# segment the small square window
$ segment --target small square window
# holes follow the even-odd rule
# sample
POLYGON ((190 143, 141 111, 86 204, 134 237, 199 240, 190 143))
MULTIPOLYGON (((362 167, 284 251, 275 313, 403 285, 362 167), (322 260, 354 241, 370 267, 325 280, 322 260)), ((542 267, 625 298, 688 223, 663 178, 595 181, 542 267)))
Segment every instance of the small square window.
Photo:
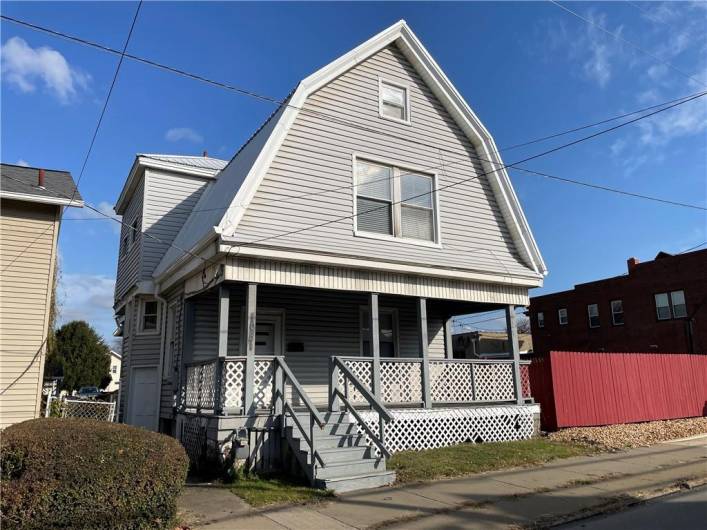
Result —
POLYGON ((596 304, 590 304, 587 306, 589 326, 591 328, 596 328, 600 326, 599 314, 598 305, 596 304))
POLYGON ((558 311, 558 320, 560 325, 567 325, 568 323, 568 313, 566 308, 560 308, 558 311))
POLYGON ((545 322, 544 313, 542 312, 538 312, 537 315, 537 322, 538 328, 544 328, 545 326, 545 322))
POLYGON ((612 321, 613 325, 624 325, 624 314, 622 300, 615 300, 611 302, 612 321))
POLYGON ((667 320, 671 318, 671 314, 668 293, 659 293, 655 295, 655 299, 657 315, 658 320, 667 320))
POLYGON ((403 122, 409 123, 409 99, 408 88, 381 80, 379 89, 380 105, 380 116, 403 122))
POLYGON ((684 291, 680 290, 678 291, 674 291, 670 293, 673 316, 673 318, 682 318, 687 317, 687 313, 685 300, 684 291))

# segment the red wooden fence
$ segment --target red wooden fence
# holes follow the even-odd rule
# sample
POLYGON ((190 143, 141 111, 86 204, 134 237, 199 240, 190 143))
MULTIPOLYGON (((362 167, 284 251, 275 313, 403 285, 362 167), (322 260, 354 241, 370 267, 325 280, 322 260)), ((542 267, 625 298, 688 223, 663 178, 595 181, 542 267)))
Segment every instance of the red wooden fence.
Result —
POLYGON ((551 430, 564 427, 605 425, 707 415, 707 355, 640 353, 553 352, 547 357, 534 359, 529 370, 533 397, 541 406, 541 421, 544 429, 551 430))

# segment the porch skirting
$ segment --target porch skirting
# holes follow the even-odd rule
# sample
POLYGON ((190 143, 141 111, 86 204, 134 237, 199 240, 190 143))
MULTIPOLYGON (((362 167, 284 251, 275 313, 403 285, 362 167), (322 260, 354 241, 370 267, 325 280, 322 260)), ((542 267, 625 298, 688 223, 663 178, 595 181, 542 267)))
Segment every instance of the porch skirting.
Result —
MULTIPOLYGON (((538 433, 540 407, 537 403, 530 405, 509 405, 478 407, 465 407, 430 409, 388 409, 394 419, 384 427, 384 446, 392 453, 408 450, 419 450, 444 447, 466 442, 479 443, 527 439, 538 433)), ((359 411, 368 426, 376 433, 378 426, 378 413, 373 411, 359 411)), ((351 422, 357 421, 350 415, 351 422)))

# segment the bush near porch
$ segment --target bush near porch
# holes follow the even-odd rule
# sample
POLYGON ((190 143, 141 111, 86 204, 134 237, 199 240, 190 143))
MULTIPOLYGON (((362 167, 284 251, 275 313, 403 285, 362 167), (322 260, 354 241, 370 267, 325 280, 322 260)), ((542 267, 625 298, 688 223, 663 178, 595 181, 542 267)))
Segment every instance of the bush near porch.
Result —
POLYGON ((176 501, 186 479, 188 459, 181 445, 173 438, 130 426, 85 419, 43 418, 14 425, 4 430, 0 456, 2 497, 0 502, 2 528, 32 529, 49 528, 92 528, 127 529, 169 528, 176 516, 176 501))

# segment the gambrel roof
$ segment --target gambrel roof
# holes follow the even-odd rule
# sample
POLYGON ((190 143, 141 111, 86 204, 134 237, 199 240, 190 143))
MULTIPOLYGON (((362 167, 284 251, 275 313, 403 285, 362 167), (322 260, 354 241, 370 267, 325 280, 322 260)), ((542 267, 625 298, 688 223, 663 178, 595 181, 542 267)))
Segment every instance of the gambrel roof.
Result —
POLYGON ((180 249, 197 250, 216 236, 226 238, 233 235, 288 132, 309 96, 349 70, 391 44, 396 44, 477 150, 485 174, 490 184, 521 260, 539 277, 547 272, 545 265, 492 137, 418 39, 404 21, 400 21, 301 81, 289 97, 239 151, 204 193, 168 251, 153 274, 159 279, 188 256, 180 249))

